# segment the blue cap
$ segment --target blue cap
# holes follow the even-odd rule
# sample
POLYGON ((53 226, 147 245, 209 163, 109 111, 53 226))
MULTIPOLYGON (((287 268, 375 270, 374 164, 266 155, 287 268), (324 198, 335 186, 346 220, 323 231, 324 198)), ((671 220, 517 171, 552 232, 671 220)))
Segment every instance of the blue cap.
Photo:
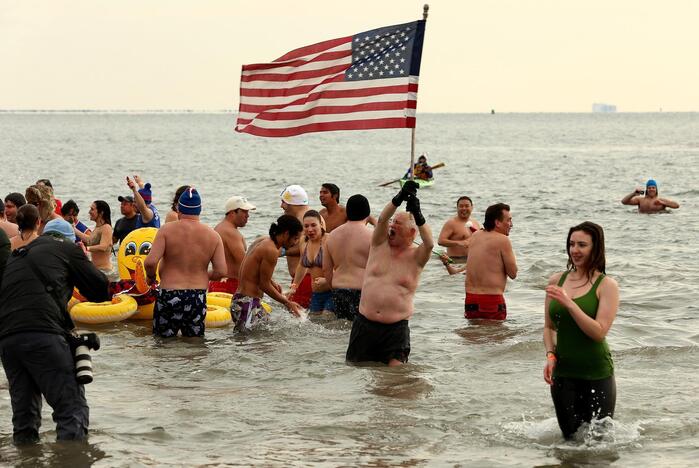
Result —
POLYGON ((196 189, 192 187, 190 187, 182 193, 178 201, 178 211, 183 214, 188 215, 194 215, 198 216, 201 212, 201 199, 196 189))
POLYGON ((657 188, 657 184, 655 180, 651 179, 649 179, 646 184, 646 187, 650 187, 652 186, 657 188))
POLYGON ((43 233, 54 232, 62 235, 70 241, 75 242, 76 239, 73 227, 70 223, 62 219, 53 219, 46 224, 44 228, 43 233))

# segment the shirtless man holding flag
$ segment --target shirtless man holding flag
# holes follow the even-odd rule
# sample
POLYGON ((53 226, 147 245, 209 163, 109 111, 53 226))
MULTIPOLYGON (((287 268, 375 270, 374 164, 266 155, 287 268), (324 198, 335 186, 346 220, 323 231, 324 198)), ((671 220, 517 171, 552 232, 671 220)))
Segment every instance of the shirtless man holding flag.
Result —
POLYGON ((410 351, 410 332, 408 322, 414 311, 413 300, 421 271, 429 258, 434 244, 430 228, 426 225, 417 196, 417 183, 408 180, 401 190, 382 211, 373 234, 361 295, 358 314, 354 320, 346 356, 347 361, 354 362, 376 361, 395 366, 407 362, 410 351), (407 212, 398 213, 388 222, 405 200, 407 212), (419 247, 413 244, 418 230, 423 242, 419 247))

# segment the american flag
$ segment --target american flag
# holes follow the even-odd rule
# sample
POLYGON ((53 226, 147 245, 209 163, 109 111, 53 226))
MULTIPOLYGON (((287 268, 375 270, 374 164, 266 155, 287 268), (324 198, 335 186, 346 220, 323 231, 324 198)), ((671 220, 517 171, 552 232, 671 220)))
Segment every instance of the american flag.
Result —
POLYGON ((296 49, 270 63, 244 65, 242 69, 239 110, 236 131, 259 136, 276 137, 292 136, 310 132, 391 128, 414 128, 419 74, 425 27, 425 20, 385 27, 296 49))

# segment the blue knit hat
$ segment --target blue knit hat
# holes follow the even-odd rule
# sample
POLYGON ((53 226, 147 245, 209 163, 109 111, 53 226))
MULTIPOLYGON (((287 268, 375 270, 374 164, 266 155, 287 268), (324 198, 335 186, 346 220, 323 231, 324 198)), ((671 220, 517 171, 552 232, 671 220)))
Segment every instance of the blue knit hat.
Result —
POLYGON ((190 215, 194 215, 198 216, 201 212, 201 199, 196 189, 192 187, 190 187, 182 193, 178 201, 178 210, 181 214, 190 215))
POLYGON ((44 233, 54 232, 63 235, 67 239, 73 242, 75 242, 76 239, 73 227, 70 223, 62 219, 57 219, 50 220, 45 226, 43 232, 44 233))
POLYGON ((143 188, 138 190, 138 192, 142 197, 146 203, 146 204, 150 204, 152 201, 151 183, 146 183, 143 188))

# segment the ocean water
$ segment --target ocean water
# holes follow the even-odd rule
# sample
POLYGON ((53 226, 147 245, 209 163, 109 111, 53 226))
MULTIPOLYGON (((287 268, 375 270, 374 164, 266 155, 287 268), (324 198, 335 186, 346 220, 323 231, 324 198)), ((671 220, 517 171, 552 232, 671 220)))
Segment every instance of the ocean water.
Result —
MULTIPOLYGON (((12 445, 11 410, 4 373, 0 378, 0 465, 39 466, 487 466, 695 466, 699 447, 699 351, 699 265, 696 260, 699 225, 695 201, 699 192, 699 114, 650 114, 565 114, 419 115, 416 150, 447 166, 435 172, 436 184, 420 193, 424 213, 436 237, 460 195, 469 195, 475 203, 475 216, 481 221, 488 204, 509 202, 515 219, 511 237, 519 265, 519 277, 507 285, 508 319, 503 325, 472 325, 463 319, 463 276, 448 276, 437 259, 424 269, 415 299, 410 362, 400 368, 348 366, 344 359, 350 325, 329 319, 299 323, 276 306, 270 324, 246 336, 227 329, 210 329, 204 342, 184 340, 156 341, 144 324, 125 322, 98 327, 103 349, 93 354, 96 380, 85 388, 92 413, 89 444, 57 444, 49 407, 44 408, 41 445, 20 450, 12 445), (615 420, 596 422, 568 443, 561 437, 542 372, 544 361, 542 338, 544 287, 550 275, 566 267, 565 241, 568 228, 584 220, 596 221, 606 229, 607 273, 619 282, 622 302, 608 338, 615 363, 618 395, 615 420), (679 201, 681 208, 668 214, 642 215, 619 202, 622 197, 650 177, 658 180, 660 196, 679 201)), ((50 178, 60 199, 76 199, 86 220, 90 201, 106 199, 118 213, 117 195, 128 194, 124 177, 137 172, 153 184, 155 203, 164 214, 177 185, 196 185, 204 202, 203 221, 213 226, 221 218, 225 199, 234 194, 247 196, 257 207, 243 231, 248 240, 265 233, 280 212, 278 195, 288 183, 306 186, 315 208, 320 183, 333 182, 341 186, 343 200, 355 192, 368 196, 376 215, 397 190, 377 185, 400 176, 409 165, 410 130, 325 133, 286 139, 263 139, 233 133, 234 116, 223 114, 104 114, 0 114, 1 192, 20 191, 39 178, 50 178)), ((277 267, 276 278, 288 286, 284 260, 277 267)))

